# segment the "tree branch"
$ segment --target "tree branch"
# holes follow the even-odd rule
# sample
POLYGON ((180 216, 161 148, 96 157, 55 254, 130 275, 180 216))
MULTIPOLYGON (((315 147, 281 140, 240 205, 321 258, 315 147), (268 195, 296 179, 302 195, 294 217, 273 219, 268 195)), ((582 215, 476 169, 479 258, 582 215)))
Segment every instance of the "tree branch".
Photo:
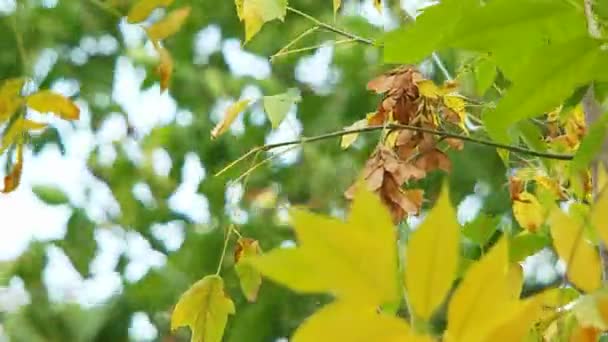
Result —
POLYGON ((386 129, 395 130, 407 130, 425 133, 445 138, 451 138, 505 150, 542 158, 560 160, 572 160, 574 156, 570 154, 559 154, 540 152, 516 146, 498 143, 487 140, 479 139, 464 135, 414 126, 398 124, 383 125, 371 126, 354 129, 345 129, 310 137, 303 137, 299 139, 255 147, 245 154, 215 174, 215 176, 219 176, 233 167, 237 164, 253 154, 262 151, 269 151, 278 148, 287 146, 298 145, 326 140, 350 134, 372 132, 386 129))
POLYGON ((294 8, 288 6, 287 10, 293 13, 303 17, 311 21, 320 27, 324 29, 335 33, 351 39, 360 43, 368 45, 377 46, 376 42, 370 39, 361 37, 354 34, 331 25, 323 22, 312 16, 294 8))

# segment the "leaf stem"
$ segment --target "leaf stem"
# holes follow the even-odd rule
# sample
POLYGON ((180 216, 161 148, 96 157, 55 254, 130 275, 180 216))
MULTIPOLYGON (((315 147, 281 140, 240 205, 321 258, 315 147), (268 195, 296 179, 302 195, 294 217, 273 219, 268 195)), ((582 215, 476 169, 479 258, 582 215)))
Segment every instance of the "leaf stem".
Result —
POLYGON ((377 46, 376 42, 370 39, 361 37, 359 36, 326 23, 321 21, 314 17, 308 14, 294 8, 288 6, 287 10, 293 13, 303 17, 311 21, 320 27, 324 29, 335 33, 354 40, 355 41, 368 45, 377 46))
MULTIPOLYGON (((292 54, 304 52, 312 50, 315 50, 324 46, 328 44, 325 43, 323 44, 322 44, 295 49, 289 50, 282 50, 278 52, 271 57, 271 61, 278 57, 286 56, 292 54)), ((339 40, 334 42, 332 45, 335 46, 349 43, 356 42, 352 39, 342 39, 344 40, 339 40)))
POLYGON ((217 268, 216 275, 218 275, 219 276, 223 263, 227 249, 228 243, 230 239, 231 234, 234 229, 234 225, 232 223, 228 228, 228 230, 225 236, 224 241, 223 247, 219 263, 217 268))
POLYGON ((307 36, 316 31, 319 29, 319 25, 315 25, 302 33, 288 43, 283 47, 276 53, 271 56, 270 59, 271 62, 278 56, 285 54, 288 50, 288 49, 307 36))

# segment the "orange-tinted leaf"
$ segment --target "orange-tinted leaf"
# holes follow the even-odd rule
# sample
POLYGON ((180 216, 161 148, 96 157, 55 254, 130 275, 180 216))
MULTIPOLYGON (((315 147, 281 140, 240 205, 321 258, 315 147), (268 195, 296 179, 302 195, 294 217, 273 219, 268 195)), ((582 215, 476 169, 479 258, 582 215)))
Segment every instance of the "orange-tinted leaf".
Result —
POLYGON ((160 81, 161 91, 168 89, 171 78, 173 72, 174 64, 171 55, 168 50, 163 47, 159 47, 157 50, 159 54, 159 63, 156 70, 160 77, 160 81))
POLYGON ((64 97, 64 96, 48 90, 44 90, 33 94, 27 98, 27 106, 42 113, 51 112, 66 120, 75 120, 79 118, 80 110, 69 98, 64 97))
POLYGON ((518 195, 518 198, 513 203, 513 214, 520 225, 525 229, 531 232, 536 232, 540 227, 544 221, 545 214, 541 205, 537 199, 533 194, 527 192, 523 192, 518 195))
POLYGON ((257 299, 257 295, 262 281, 261 274, 251 264, 247 262, 249 258, 260 255, 261 251, 258 241, 248 238, 240 238, 237 242, 237 246, 235 250, 235 270, 239 278, 242 291, 248 301, 253 302, 257 299))
POLYGON ((185 6, 169 13, 166 17, 147 28, 148 37, 152 40, 159 41, 171 36, 178 32, 190 14, 191 9, 190 6, 185 6))
POLYGON ((17 147, 17 161, 13 166, 10 173, 4 178, 4 187, 2 191, 4 193, 9 193, 15 190, 19 185, 22 173, 23 163, 23 147, 21 143, 17 147))
POLYGON ((139 0, 132 6, 128 14, 127 18, 127 22, 132 24, 143 21, 150 16, 151 13, 157 8, 162 7, 166 7, 172 4, 174 0, 139 0))

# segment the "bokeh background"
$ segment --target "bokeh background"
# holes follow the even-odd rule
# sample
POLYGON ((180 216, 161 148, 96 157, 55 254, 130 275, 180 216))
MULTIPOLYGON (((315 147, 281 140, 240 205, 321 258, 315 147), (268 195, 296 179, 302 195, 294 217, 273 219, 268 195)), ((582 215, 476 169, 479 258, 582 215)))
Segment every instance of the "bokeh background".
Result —
MULTIPOLYGON (((351 124, 375 109, 378 98, 364 89, 367 81, 391 66, 382 66, 380 49, 352 44, 333 46, 335 34, 321 31, 302 40, 301 46, 320 46, 310 51, 278 58, 271 63, 267 58, 312 25, 305 19, 289 13, 285 23, 271 22, 249 43, 243 47, 243 26, 238 22, 233 1, 205 0, 176 0, 174 7, 190 4, 193 12, 184 28, 165 43, 177 62, 170 91, 161 94, 155 69, 156 56, 140 25, 130 25, 87 0, 0 0, 0 79, 30 76, 29 89, 48 88, 74 98, 81 110, 81 119, 73 123, 34 113, 28 114, 51 125, 44 133, 32 136, 26 153, 22 184, 14 193, 0 196, 0 341, 187 341, 188 331, 169 332, 170 313, 180 294, 202 276, 215 272, 220 256, 226 227, 234 222, 242 235, 258 239, 264 250, 295 245, 293 234, 285 222, 288 205, 298 204, 341 218, 349 207, 342 194, 354 180, 377 141, 374 134, 363 136, 347 152, 340 149, 338 139, 269 153, 277 157, 251 174, 246 183, 233 181, 249 168, 247 162, 216 178, 213 174, 255 146, 333 131, 351 124), (259 103, 241 115, 226 135, 212 141, 209 134, 233 100, 279 94, 294 86, 300 90, 304 101, 293 107, 284 122, 273 130, 259 103), (27 60, 18 59, 15 29, 23 39, 27 60)), ((265 281, 256 303, 247 303, 240 291, 234 270, 231 243, 222 273, 238 313, 229 320, 225 341, 285 341, 301 321, 329 299, 321 296, 302 296, 265 281)), ((459 221, 484 225, 476 218, 492 214, 505 231, 512 228, 506 173, 494 150, 467 144, 464 151, 451 154, 454 170, 449 176, 454 204, 459 205, 459 221)), ((412 0, 386 1, 381 15, 369 0, 349 0, 335 19, 330 0, 291 0, 289 5, 366 37, 375 37, 400 25, 429 2, 412 0)), ((524 262, 527 288, 533 288, 555 280, 560 271, 551 252, 545 250, 524 262)), ((437 172, 418 185, 426 189, 430 205, 446 175, 437 172)), ((452 74, 458 74, 462 56, 443 54, 442 58, 452 74)), ((426 75, 440 81, 441 75, 430 61, 419 66, 426 75)), ((479 257, 480 250, 472 238, 462 263, 479 257)), ((125 14, 130 5, 128 0, 105 0, 125 14)), ((405 233, 422 219, 414 216, 402 225, 405 233)), ((164 12, 158 9, 149 20, 160 18, 164 12)), ((543 243, 525 240, 532 248, 543 243)))

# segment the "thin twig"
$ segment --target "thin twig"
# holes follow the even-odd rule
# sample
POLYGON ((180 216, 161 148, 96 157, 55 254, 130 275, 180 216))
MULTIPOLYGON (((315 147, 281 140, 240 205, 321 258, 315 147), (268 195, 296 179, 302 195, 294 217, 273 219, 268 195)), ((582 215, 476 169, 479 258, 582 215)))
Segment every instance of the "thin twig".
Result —
POLYGON ((287 10, 293 13, 303 17, 311 21, 320 27, 327 30, 343 36, 354 40, 363 44, 376 46, 377 44, 372 39, 364 38, 321 21, 314 17, 301 11, 294 8, 288 6, 287 10))
POLYGON ((18 11, 13 16, 10 25, 13 31, 18 52, 21 63, 23 73, 27 75, 28 69, 28 63, 27 56, 24 45, 23 38, 18 26, 17 19, 18 11))
MULTIPOLYGON (((297 53, 300 53, 318 49, 329 44, 325 43, 324 44, 320 44, 318 45, 299 48, 298 49, 288 50, 278 52, 274 55, 271 57, 271 61, 278 57, 281 57, 297 53)), ((355 42, 355 40, 349 38, 349 39, 340 40, 336 41, 332 44, 330 45, 335 46, 355 42)))
POLYGON ((216 272, 216 275, 219 275, 221 271, 222 266, 225 256, 227 249, 228 243, 230 239, 230 236, 234 228, 232 223, 228 228, 228 230, 224 238, 224 242, 222 251, 221 255, 216 272))
POLYGON ((447 138, 452 138, 477 144, 529 155, 542 158, 560 160, 571 160, 575 157, 570 154, 560 154, 540 152, 516 146, 498 143, 487 140, 479 139, 464 135, 444 131, 440 131, 414 126, 399 124, 388 124, 352 129, 346 129, 310 137, 303 137, 299 139, 255 147, 245 154, 229 164, 216 174, 217 177, 227 171, 254 153, 262 151, 269 151, 280 147, 305 144, 329 139, 355 133, 362 133, 382 130, 386 129, 393 130, 407 130, 425 133, 447 138))
POLYGON ((276 53, 269 58, 271 62, 278 56, 285 54, 286 51, 302 39, 307 36, 319 29, 319 26, 315 25, 302 33, 295 38, 287 44, 276 53))
POLYGON ((122 18, 123 14, 119 11, 111 6, 99 0, 89 0, 89 2, 98 8, 107 13, 118 18, 122 18))

